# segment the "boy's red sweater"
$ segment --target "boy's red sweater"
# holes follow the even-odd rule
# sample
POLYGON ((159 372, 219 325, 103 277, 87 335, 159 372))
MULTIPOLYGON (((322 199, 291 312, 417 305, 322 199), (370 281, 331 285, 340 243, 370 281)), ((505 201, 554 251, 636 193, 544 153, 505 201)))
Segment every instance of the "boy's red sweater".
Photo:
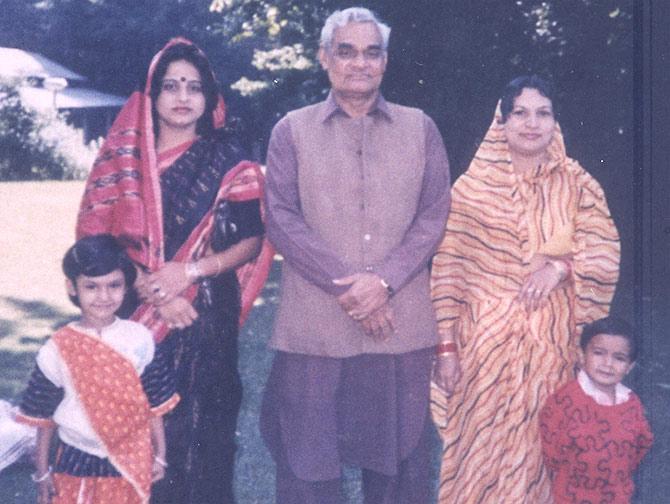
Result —
POLYGON ((652 444, 653 437, 638 397, 632 391, 627 402, 612 406, 600 405, 583 391, 577 380, 573 380, 561 388, 548 399, 540 415, 540 424, 545 465, 553 472, 552 490, 556 504, 589 502, 621 504, 629 503, 634 491, 633 473, 652 444))

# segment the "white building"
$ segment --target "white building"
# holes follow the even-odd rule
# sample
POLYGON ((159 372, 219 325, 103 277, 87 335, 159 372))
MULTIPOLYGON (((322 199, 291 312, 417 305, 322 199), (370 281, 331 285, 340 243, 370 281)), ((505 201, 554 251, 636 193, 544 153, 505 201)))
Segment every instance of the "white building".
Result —
POLYGON ((105 93, 86 87, 86 78, 39 54, 15 48, 0 47, 0 79, 16 82, 23 103, 31 107, 41 110, 55 109, 68 114, 68 122, 84 130, 84 136, 86 141, 105 135, 119 109, 127 101, 124 97, 105 93))

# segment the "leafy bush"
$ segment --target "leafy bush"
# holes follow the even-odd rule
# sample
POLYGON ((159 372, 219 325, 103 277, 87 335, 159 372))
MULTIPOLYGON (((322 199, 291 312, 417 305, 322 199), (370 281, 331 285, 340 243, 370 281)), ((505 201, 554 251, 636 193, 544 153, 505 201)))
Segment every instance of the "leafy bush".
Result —
POLYGON ((61 114, 55 114, 50 111, 40 111, 25 107, 16 88, 6 83, 0 83, 0 180, 35 180, 54 179, 65 180, 85 178, 94 160, 98 148, 97 141, 86 145, 83 139, 83 132, 67 124, 65 116, 61 114))

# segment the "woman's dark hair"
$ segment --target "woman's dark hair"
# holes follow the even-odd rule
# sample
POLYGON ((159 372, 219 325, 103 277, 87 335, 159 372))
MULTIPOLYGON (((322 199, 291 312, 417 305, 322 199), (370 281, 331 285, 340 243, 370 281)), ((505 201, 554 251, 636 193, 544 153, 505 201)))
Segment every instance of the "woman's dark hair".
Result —
POLYGON ((196 46, 183 43, 177 43, 165 49, 156 66, 152 77, 150 95, 152 106, 152 113, 154 128, 154 134, 158 136, 158 116, 155 104, 157 99, 161 92, 163 80, 170 64, 176 61, 184 60, 193 65, 199 71, 205 102, 205 109, 203 114, 197 122, 196 131, 200 136, 207 136, 213 133, 215 128, 213 123, 212 114, 217 105, 219 97, 219 90, 208 60, 196 46))
POLYGON ((503 91, 500 101, 501 112, 502 116, 502 123, 506 122, 514 106, 514 101, 522 92, 524 88, 536 89, 541 95, 547 98, 551 101, 555 117, 557 114, 554 102, 554 92, 553 87, 550 82, 536 75, 517 77, 507 84, 503 91))
MULTIPOLYGON (((74 284, 79 276, 83 275, 91 277, 96 277, 108 274, 118 269, 122 270, 127 288, 132 288, 136 278, 137 273, 134 265, 124 249, 112 235, 106 234, 101 234, 84 237, 77 241, 66 253, 62 262, 62 269, 67 278, 74 284)), ((78 296, 70 296, 71 301, 77 306, 79 306, 78 296)))
POLYGON ((626 321, 620 318, 611 316, 594 321, 595 322, 585 325, 580 338, 580 347, 584 352, 589 343, 596 335, 601 334, 613 335, 622 337, 627 340, 629 347, 629 357, 632 363, 636 360, 638 351, 637 346, 637 340, 635 332, 632 326, 626 321))

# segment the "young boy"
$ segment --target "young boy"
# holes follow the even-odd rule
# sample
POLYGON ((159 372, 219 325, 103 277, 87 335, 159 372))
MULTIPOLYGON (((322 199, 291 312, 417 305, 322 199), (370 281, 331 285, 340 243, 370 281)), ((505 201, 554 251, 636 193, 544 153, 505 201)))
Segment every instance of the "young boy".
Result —
POLYGON ((653 438, 639 398, 620 382, 633 367, 637 353, 635 337, 629 324, 619 318, 607 317, 585 326, 580 339, 581 352, 579 376, 550 396, 540 415, 540 425, 545 463, 552 476, 552 488, 555 504, 588 502, 629 503, 634 491, 633 473, 650 447, 653 438))
POLYGON ((103 504, 147 502, 152 481, 163 478, 165 466, 165 441, 161 415, 172 409, 178 401, 172 376, 165 365, 160 353, 156 354, 151 333, 141 324, 115 317, 123 302, 128 288, 135 281, 136 269, 123 249, 111 234, 85 237, 68 250, 63 260, 67 291, 73 303, 81 308, 81 318, 58 330, 38 352, 36 366, 22 400, 17 420, 37 427, 36 473, 32 477, 38 485, 39 504, 77 503, 81 502, 103 504), (51 439, 55 429, 58 433, 57 459, 52 470, 48 462, 51 439))

